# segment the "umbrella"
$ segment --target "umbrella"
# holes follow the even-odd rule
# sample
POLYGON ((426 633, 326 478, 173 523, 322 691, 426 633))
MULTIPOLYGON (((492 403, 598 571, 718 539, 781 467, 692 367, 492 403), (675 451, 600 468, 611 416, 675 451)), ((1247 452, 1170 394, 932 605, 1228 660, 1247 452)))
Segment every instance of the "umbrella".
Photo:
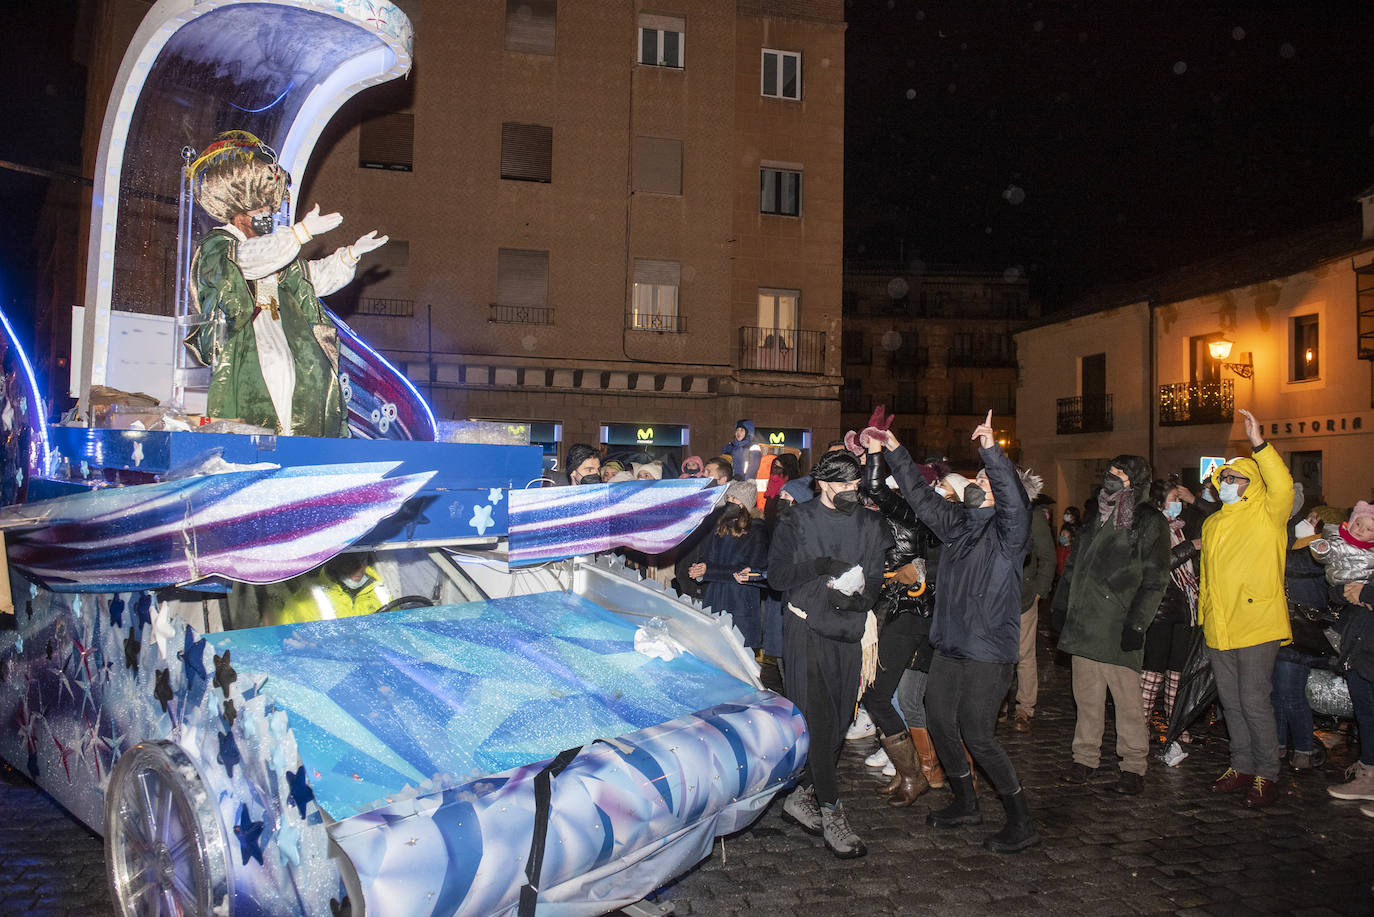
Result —
POLYGON ((1180 675, 1180 681, 1165 740, 1166 748, 1178 739, 1217 699, 1217 693, 1214 675, 1206 649, 1202 627, 1196 627, 1190 640, 1188 655, 1180 675))

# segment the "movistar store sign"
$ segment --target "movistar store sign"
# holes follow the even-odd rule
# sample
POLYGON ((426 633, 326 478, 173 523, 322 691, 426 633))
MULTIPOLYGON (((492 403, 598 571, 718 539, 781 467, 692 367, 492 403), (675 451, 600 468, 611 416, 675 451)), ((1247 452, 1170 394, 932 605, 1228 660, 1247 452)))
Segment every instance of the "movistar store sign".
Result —
POLYGON ((688 438, 688 427, 679 425, 650 423, 622 424, 606 424, 601 426, 601 441, 606 444, 620 446, 632 445, 647 446, 667 446, 678 447, 686 445, 688 438))

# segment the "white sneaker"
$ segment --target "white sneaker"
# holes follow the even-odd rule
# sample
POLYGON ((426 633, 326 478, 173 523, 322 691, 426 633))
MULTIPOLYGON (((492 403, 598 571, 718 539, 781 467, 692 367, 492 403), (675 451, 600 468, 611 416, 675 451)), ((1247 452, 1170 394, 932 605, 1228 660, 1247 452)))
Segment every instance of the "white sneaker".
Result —
POLYGON ((864 763, 869 767, 877 768, 889 766, 890 762, 887 754, 884 748, 879 747, 875 752, 866 757, 864 763))
POLYGON ((860 707, 854 721, 847 731, 845 737, 846 741, 856 741, 872 737, 876 734, 876 728, 866 710, 860 707))
POLYGON ((892 777, 896 776, 896 766, 889 761, 882 769, 881 774, 886 777, 892 777))

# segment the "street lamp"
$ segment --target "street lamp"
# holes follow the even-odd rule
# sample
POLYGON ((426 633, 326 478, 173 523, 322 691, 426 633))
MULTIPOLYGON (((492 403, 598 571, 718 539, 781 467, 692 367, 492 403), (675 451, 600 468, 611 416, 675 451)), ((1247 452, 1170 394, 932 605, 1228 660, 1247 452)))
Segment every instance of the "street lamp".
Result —
MULTIPOLYGON (((1219 361, 1225 361, 1231 354, 1234 342, 1224 339, 1208 342, 1209 352, 1212 358, 1219 361)), ((1224 367, 1239 376, 1248 379, 1253 377, 1254 370, 1249 353, 1246 352, 1244 362, 1223 362, 1224 367)))

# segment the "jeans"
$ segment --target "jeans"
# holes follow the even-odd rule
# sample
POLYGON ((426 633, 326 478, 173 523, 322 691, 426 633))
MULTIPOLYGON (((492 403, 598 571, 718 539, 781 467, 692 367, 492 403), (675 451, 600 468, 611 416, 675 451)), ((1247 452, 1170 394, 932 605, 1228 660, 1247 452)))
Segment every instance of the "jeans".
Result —
POLYGON ((1311 752, 1315 750, 1313 730, 1314 726, 1312 712, 1305 695, 1305 687, 1310 670, 1308 665, 1280 657, 1274 665, 1271 700, 1276 720, 1278 744, 1282 746, 1290 743, 1294 751, 1311 752))
POLYGON ((928 673, 915 669, 908 669, 902 676, 898 686, 897 699, 902 712, 910 729, 924 729, 928 726, 925 703, 925 695, 928 682, 928 673))
POLYGON ((949 658, 937 652, 931 664, 925 699, 931 737, 945 771, 953 777, 968 774, 968 766, 964 757, 965 746, 976 763, 982 767, 998 793, 1003 796, 1014 795, 1020 787, 1019 778, 1009 758, 994 734, 998 709, 1008 690, 1015 664, 949 658))
POLYGON ((1360 737, 1360 761, 1367 766, 1374 767, 1374 682, 1364 678, 1351 668, 1345 672, 1353 704, 1360 737))

